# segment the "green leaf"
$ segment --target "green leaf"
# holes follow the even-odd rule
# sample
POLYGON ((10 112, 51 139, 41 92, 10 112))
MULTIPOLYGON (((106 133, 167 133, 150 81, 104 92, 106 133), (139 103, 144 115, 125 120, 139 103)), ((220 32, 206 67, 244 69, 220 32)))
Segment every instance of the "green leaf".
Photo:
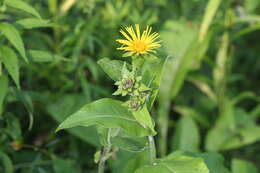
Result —
POLYGON ((56 158, 53 159, 53 163, 54 173, 80 173, 75 169, 75 165, 70 162, 70 161, 59 158, 54 157, 56 158))
POLYGON ((237 108, 234 107, 231 103, 227 102, 226 101, 223 113, 217 121, 216 125, 208 132, 206 139, 206 149, 209 151, 214 151, 227 150, 236 148, 244 146, 255 142, 259 140, 260 140, 260 126, 256 125, 254 121, 244 110, 237 108))
POLYGON ((32 6, 21 0, 5 0, 4 3, 8 6, 24 11, 40 19, 41 19, 41 16, 40 15, 32 6))
POLYGON ((123 173, 132 173, 139 168, 143 167, 143 165, 149 164, 149 157, 146 157, 149 155, 148 150, 144 150, 146 151, 140 153, 130 160, 127 161, 127 164, 124 169, 123 173))
POLYGON ((155 124, 148 110, 147 111, 147 107, 145 104, 142 109, 137 111, 134 111, 132 112, 136 120, 145 128, 149 127, 148 128, 152 130, 153 135, 156 135, 156 131, 154 130, 155 124))
POLYGON ((5 97, 8 91, 8 78, 6 76, 2 75, 0 77, 0 116, 3 110, 2 108, 5 97))
POLYGON ((136 136, 142 137, 143 136, 147 136, 153 134, 150 130, 149 128, 145 128, 136 121, 134 117, 131 113, 126 107, 122 106, 122 102, 107 98, 104 98, 91 103, 84 106, 78 111, 70 116, 65 121, 61 123, 57 129, 57 131, 63 129, 65 129, 77 126, 84 126, 86 127, 94 125, 101 125, 107 128, 116 128, 121 127, 124 131, 136 136))
POLYGON ((22 27, 22 28, 29 29, 43 27, 54 27, 55 25, 51 23, 49 23, 49 20, 43 20, 35 18, 25 18, 27 19, 22 19, 15 22, 15 24, 16 24, 22 27))
POLYGON ((256 10, 260 3, 258 0, 245 0, 244 2, 244 6, 247 12, 252 13, 256 10))
POLYGON ((212 22, 214 16, 221 2, 221 0, 210 0, 207 5, 204 15, 202 24, 201 25, 199 37, 200 42, 201 41, 203 41, 207 33, 209 27, 212 22))
POLYGON ((117 147, 123 150, 130 152, 139 152, 144 151, 147 147, 148 149, 147 142, 146 138, 142 138, 126 137, 117 136, 113 138, 111 138, 111 144, 115 147, 117 147))
POLYGON ((16 54, 11 48, 4 46, 3 45, 0 49, 2 59, 5 66, 8 72, 14 81, 17 87, 20 88, 19 75, 19 67, 18 60, 16 54))
POLYGON ((169 156, 167 157, 159 160, 154 163, 152 164, 154 165, 145 166, 135 171, 135 173, 156 173, 160 172, 165 173, 209 173, 209 171, 207 167, 201 158, 195 158, 183 156, 169 156))
POLYGON ((23 41, 18 31, 15 27, 10 24, 6 23, 0 23, 0 30, 4 36, 8 39, 17 50, 27 63, 27 60, 28 62, 25 52, 25 50, 23 41))
POLYGON ((39 50, 30 50, 28 51, 29 57, 30 59, 35 62, 42 62, 40 63, 47 62, 58 61, 62 60, 66 60, 66 58, 59 55, 54 55, 48 52, 39 50))
POLYGON ((210 172, 211 173, 229 173, 228 169, 224 167, 224 157, 221 155, 220 154, 211 152, 207 153, 199 153, 189 152, 177 151, 171 154, 174 156, 184 156, 195 157, 202 158, 207 166, 210 172))
POLYGON ((161 102, 169 101, 170 99, 175 97, 180 89, 187 73, 190 68, 193 61, 196 53, 198 53, 198 48, 195 49, 195 45, 194 41, 196 37, 196 30, 189 27, 184 23, 175 21, 170 21, 165 24, 165 28, 161 35, 167 53, 173 57, 168 58, 168 59, 165 63, 163 70, 162 76, 162 80, 160 88, 159 98, 161 102))
MULTIPOLYGON (((83 106, 86 101, 84 95, 68 94, 62 97, 52 104, 48 105, 47 110, 51 117, 59 123, 60 123, 65 120, 68 116, 78 109, 83 106)), ((95 128, 93 127, 73 127, 75 128, 68 129, 67 128, 68 132, 86 142, 96 147, 100 146, 97 132, 95 128)))
POLYGON ((256 167, 250 162, 242 160, 237 159, 233 159, 232 162, 232 173, 258 173, 258 171, 256 167))
POLYGON ((97 62, 108 76, 113 80, 116 81, 120 81, 122 77, 122 71, 124 63, 123 61, 115 60, 111 60, 107 58, 104 58, 102 59, 97 62))
POLYGON ((0 151, 0 161, 2 161, 2 165, 3 165, 5 171, 3 172, 6 173, 12 173, 14 172, 13 167, 12 161, 11 160, 8 156, 8 154, 7 156, 4 152, 0 151))
POLYGON ((206 128, 210 128, 211 126, 211 122, 207 119, 207 115, 205 115, 201 113, 190 107, 186 106, 182 106, 176 105, 175 107, 174 105, 174 110, 180 114, 184 116, 189 116, 191 117, 196 121, 202 126, 206 128))
POLYGON ((28 93, 25 92, 15 88, 12 88, 12 91, 19 101, 21 101, 25 107, 28 112, 29 120, 29 126, 28 128, 30 131, 33 125, 34 117, 33 118, 34 109, 33 104, 31 98, 28 94, 28 93))
POLYGON ((143 76, 143 81, 146 86, 152 89, 152 93, 150 93, 147 105, 148 110, 152 110, 151 109, 158 94, 160 86, 162 74, 162 70, 164 65, 167 60, 165 59, 158 61, 152 62, 148 62, 144 63, 143 68, 142 66, 142 71, 144 71, 143 76))
POLYGON ((176 127, 175 133, 172 140, 173 144, 173 150, 195 151, 197 151, 199 150, 200 138, 199 131, 198 127, 196 123, 190 116, 186 115, 187 116, 182 116, 178 123, 176 127))

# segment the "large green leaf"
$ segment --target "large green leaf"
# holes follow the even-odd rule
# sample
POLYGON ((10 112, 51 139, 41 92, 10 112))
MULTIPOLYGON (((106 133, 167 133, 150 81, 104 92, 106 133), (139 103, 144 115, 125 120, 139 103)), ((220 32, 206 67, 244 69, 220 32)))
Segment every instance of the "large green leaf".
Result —
POLYGON ((152 164, 154 165, 145 166, 135 171, 135 173, 156 173, 160 172, 165 173, 209 173, 209 171, 206 165, 201 158, 195 158, 184 156, 169 156, 165 158, 157 161, 156 162, 152 164))
POLYGON ((177 125, 176 128, 174 136, 172 140, 173 144, 173 150, 195 151, 197 151, 199 150, 200 138, 199 131, 198 127, 196 123, 191 117, 186 115, 187 116, 182 116, 177 125))
POLYGON ((108 76, 115 81, 117 81, 121 80, 122 76, 122 72, 121 72, 123 68, 123 63, 124 65, 123 61, 115 60, 111 60, 108 58, 104 58, 100 60, 99 59, 98 63, 108 76))
POLYGON ((41 16, 40 15, 32 6, 21 0, 5 0, 4 3, 9 6, 15 8, 26 12, 32 15, 33 15, 38 18, 41 19, 41 16))
POLYGON ((2 108, 5 97, 8 91, 8 78, 6 76, 2 75, 0 77, 0 116, 3 110, 2 109, 2 108))
POLYGON ((258 171, 256 167, 251 162, 237 159, 233 159, 232 162, 232 173, 258 173, 258 171))
POLYGON ((18 60, 16 54, 11 48, 4 46, 3 45, 0 49, 2 59, 5 66, 8 72, 14 81, 17 87, 20 88, 19 75, 19 67, 18 60))
POLYGON ((175 97, 180 89, 187 72, 190 68, 195 55, 198 50, 195 51, 193 43, 196 37, 196 30, 187 26, 185 23, 174 21, 170 21, 165 24, 165 28, 161 35, 167 53, 172 56, 166 61, 163 69, 162 82, 160 88, 160 100, 163 101, 169 100, 173 97, 175 97))
POLYGON ((86 126, 86 127, 94 125, 101 125, 108 128, 116 128, 121 127, 124 131, 136 136, 144 136, 151 135, 153 134, 149 128, 145 128, 136 120, 132 114, 126 107, 122 106, 122 102, 107 98, 104 98, 91 103, 84 106, 78 111, 70 116, 65 121, 61 123, 57 129, 58 130, 65 129, 77 126, 86 126))
POLYGON ((17 50, 27 63, 27 60, 28 62, 25 52, 25 50, 23 41, 18 31, 15 27, 10 24, 6 23, 0 23, 0 30, 4 36, 8 39, 17 50))
MULTIPOLYGON (((66 95, 65 95, 58 100, 54 103, 50 104, 47 108, 47 110, 54 120, 55 119, 59 124, 63 121, 71 114, 75 111, 76 111, 81 107, 83 106, 86 101, 85 97, 83 95, 70 94, 66 95)), ((76 136, 82 140, 92 145, 97 147, 100 145, 99 142, 98 135, 96 129, 93 127, 73 127, 75 128, 67 129, 69 133, 76 136)))

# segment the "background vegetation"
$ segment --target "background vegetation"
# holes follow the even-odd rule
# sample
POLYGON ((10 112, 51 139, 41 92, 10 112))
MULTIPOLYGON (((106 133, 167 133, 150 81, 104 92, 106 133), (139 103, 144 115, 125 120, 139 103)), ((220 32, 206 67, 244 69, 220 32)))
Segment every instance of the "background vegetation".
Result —
MULTIPOLYGON (((122 0, 26 0, 35 10, 23 4, 17 4, 19 0, 0 1, 0 106, 0 172, 33 173, 65 173, 96 172, 97 165, 93 162, 95 152, 100 149, 98 137, 95 127, 85 128, 79 127, 55 133, 58 124, 83 105, 103 97, 112 97, 110 93, 114 91, 113 81, 108 78, 96 62, 101 58, 108 57, 116 59, 123 53, 115 50, 119 45, 114 41, 120 37, 119 28, 139 23, 143 27, 150 25, 161 34, 162 46, 159 55, 169 59, 163 72, 161 88, 155 107, 152 112, 157 124, 156 128, 159 134, 155 139, 159 156, 164 156, 173 151, 181 150, 189 152, 218 152, 220 159, 232 173, 257 173, 260 169, 260 128, 259 124, 260 112, 260 92, 259 88, 260 66, 259 56, 260 46, 260 0, 252 0, 122 0)), ((141 152, 137 146, 138 152, 132 152, 128 150, 115 150, 112 158, 108 162, 108 172, 115 173, 132 173, 144 160, 145 150, 141 152)))

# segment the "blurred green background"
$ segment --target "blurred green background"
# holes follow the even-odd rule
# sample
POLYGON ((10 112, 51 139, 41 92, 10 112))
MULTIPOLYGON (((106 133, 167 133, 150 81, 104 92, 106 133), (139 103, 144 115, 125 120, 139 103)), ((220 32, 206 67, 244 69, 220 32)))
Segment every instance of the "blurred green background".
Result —
MULTIPOLYGON (((155 137, 159 156, 163 156, 173 151, 180 150, 195 152, 218 152, 225 157, 225 165, 234 173, 257 173, 260 169, 260 89, 260 29, 260 0, 117 0, 26 0, 27 3, 34 7, 45 20, 49 20, 49 26, 38 28, 29 24, 22 27, 17 26, 19 19, 31 17, 14 8, 1 7, 0 23, 12 23, 17 27, 25 45, 25 49, 30 60, 28 64, 19 57, 19 74, 21 90, 16 89, 14 82, 9 78, 8 90, 4 88, 2 82, 0 88, 0 102, 2 106, 0 117, 0 173, 13 169, 15 173, 95 173, 97 165, 93 162, 95 152, 101 148, 95 128, 74 128, 56 133, 55 130, 60 122, 83 105, 103 97, 110 97, 115 88, 112 82, 96 63, 100 59, 106 57, 113 59, 119 59, 123 53, 115 49, 120 46, 114 41, 121 37, 118 31, 122 28, 130 25, 139 24, 144 28, 148 25, 152 26, 153 30, 161 34, 162 45, 157 56, 168 58, 163 74, 160 94, 152 113, 157 123, 156 128, 159 134, 155 137), (4 98, 2 93, 7 90, 4 98)), ((142 152, 136 153, 118 150, 109 161, 107 171, 113 173, 131 173, 142 161, 142 152)), ((11 45, 0 32, 0 45, 11 45)))

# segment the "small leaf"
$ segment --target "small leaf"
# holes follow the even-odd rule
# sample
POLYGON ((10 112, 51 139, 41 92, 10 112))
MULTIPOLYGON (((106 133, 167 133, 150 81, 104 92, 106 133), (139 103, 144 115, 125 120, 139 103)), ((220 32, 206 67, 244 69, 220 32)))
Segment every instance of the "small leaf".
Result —
POLYGON ((32 6, 21 0, 5 0, 4 3, 8 6, 24 11, 32 15, 33 15, 38 18, 41 19, 41 16, 40 15, 32 6))
POLYGON ((69 128, 77 126, 84 126, 86 127, 94 125, 101 125, 107 128, 116 128, 121 127, 124 131, 136 136, 140 136, 140 137, 149 135, 153 134, 149 128, 145 128, 140 125, 135 119, 133 115, 131 113, 126 107, 122 106, 122 102, 111 99, 105 98, 106 99, 101 99, 94 102, 86 105, 81 108, 80 110, 73 114, 69 117, 63 122, 61 123, 57 129, 57 131, 63 129, 69 128))
POLYGON ((66 58, 59 55, 54 55, 48 52, 39 50, 30 50, 28 51, 29 57, 30 59, 35 62, 50 62, 55 61, 66 60, 66 58))
POLYGON ((124 63, 123 61, 115 60, 111 60, 107 58, 104 58, 100 60, 99 59, 98 63, 104 71, 112 80, 116 81, 120 81, 122 77, 122 71, 124 63))
POLYGON ((25 18, 27 19, 22 19, 15 22, 15 24, 16 24, 22 27, 22 28, 29 29, 43 27, 54 27, 55 25, 51 23, 50 24, 48 20, 44 20, 33 18, 25 18))
POLYGON ((156 131, 154 130, 155 124, 148 110, 147 111, 147 107, 145 104, 142 109, 137 111, 134 111, 132 112, 136 120, 145 128, 148 128, 146 127, 150 128, 153 133, 153 135, 156 135, 156 131))
POLYGON ((0 77, 0 116, 3 110, 2 109, 2 108, 5 97, 8 91, 8 78, 6 76, 2 75, 0 77))
POLYGON ((0 51, 2 56, 3 62, 8 72, 11 76, 15 83, 18 88, 20 88, 19 75, 19 66, 17 57, 14 51, 8 47, 4 46, 0 48, 0 51))
POLYGON ((0 30, 4 36, 8 39, 17 50, 27 63, 27 61, 28 61, 26 56, 25 54, 25 50, 23 41, 18 31, 15 27, 10 24, 6 23, 0 23, 0 30))

